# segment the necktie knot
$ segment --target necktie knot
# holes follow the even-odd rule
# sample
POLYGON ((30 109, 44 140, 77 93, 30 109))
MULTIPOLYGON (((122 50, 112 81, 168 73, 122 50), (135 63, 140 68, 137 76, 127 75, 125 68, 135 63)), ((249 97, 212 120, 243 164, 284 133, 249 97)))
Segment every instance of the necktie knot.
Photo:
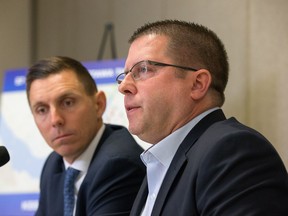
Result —
POLYGON ((72 181, 73 185, 76 179, 79 174, 80 171, 71 167, 70 167, 66 170, 65 179, 66 184, 70 184, 69 183, 71 184, 72 181))
POLYGON ((74 187, 75 181, 80 172, 80 171, 70 167, 66 170, 64 184, 64 216, 71 216, 73 215, 74 203, 74 187))

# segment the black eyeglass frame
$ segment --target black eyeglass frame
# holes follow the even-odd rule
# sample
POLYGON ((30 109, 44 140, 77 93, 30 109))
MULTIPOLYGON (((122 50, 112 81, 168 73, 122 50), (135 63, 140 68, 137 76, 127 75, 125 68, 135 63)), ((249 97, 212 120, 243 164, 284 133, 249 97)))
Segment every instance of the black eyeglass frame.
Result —
MULTIPOLYGON (((141 63, 146 62, 151 65, 166 67, 168 66, 173 67, 179 68, 185 70, 192 71, 194 72, 200 70, 198 69, 192 68, 190 67, 182 66, 171 64, 164 63, 150 60, 144 60, 140 61, 133 65, 130 70, 124 71, 124 72, 119 74, 116 78, 116 80, 118 83, 119 85, 122 82, 128 73, 132 72, 133 68, 137 65, 141 63), (121 80, 119 80, 119 77, 124 75, 125 74, 124 78, 121 80)), ((134 80, 138 80, 139 79, 135 79, 133 75, 132 77, 134 80)))

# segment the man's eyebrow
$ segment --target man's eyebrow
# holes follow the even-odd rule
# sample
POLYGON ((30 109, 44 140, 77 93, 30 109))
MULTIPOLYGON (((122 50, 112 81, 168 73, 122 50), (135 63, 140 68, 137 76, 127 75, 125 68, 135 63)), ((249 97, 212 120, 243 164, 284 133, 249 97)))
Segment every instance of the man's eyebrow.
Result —
POLYGON ((37 107, 41 106, 45 106, 45 103, 41 101, 37 102, 35 104, 31 104, 31 109, 32 111, 36 109, 37 107))
MULTIPOLYGON (((56 99, 57 102, 61 101, 66 98, 69 97, 76 96, 77 94, 72 91, 65 91, 67 92, 63 92, 63 94, 59 95, 58 96, 56 99)), ((46 103, 40 100, 41 101, 37 101, 35 104, 31 104, 31 108, 35 108, 34 109, 38 106, 42 106, 46 105, 46 103)))
POLYGON ((62 94, 57 97, 57 100, 62 100, 64 98, 76 95, 78 95, 72 91, 65 91, 67 92, 63 92, 62 94))

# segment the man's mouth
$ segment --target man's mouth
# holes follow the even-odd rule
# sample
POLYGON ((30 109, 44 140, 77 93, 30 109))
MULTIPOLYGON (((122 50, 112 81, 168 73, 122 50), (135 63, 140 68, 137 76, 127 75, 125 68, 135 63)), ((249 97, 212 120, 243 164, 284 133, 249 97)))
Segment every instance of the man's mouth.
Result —
POLYGON ((129 112, 137 109, 141 107, 137 106, 126 106, 126 111, 129 112))
POLYGON ((56 136, 53 140, 53 142, 57 140, 57 141, 69 138, 72 134, 64 134, 56 136))

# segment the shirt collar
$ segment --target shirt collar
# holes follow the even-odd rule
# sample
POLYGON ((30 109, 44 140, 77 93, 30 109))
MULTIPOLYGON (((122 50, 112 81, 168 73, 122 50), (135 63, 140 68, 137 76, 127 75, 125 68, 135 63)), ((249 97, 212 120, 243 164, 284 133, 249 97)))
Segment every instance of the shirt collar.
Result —
POLYGON ((86 173, 88 169, 94 153, 97 147, 101 137, 105 129, 105 124, 103 124, 90 144, 82 154, 71 164, 70 164, 63 158, 64 163, 65 165, 65 169, 66 169, 71 166, 72 167, 85 173, 86 173))
POLYGON ((150 154, 152 154, 160 163, 166 167, 170 167, 169 166, 177 150, 182 142, 193 127, 203 118, 210 113, 218 109, 219 109, 219 107, 215 107, 215 108, 210 109, 202 113, 193 119, 185 125, 178 129, 174 132, 156 144, 153 145, 141 154, 141 158, 145 165, 150 161, 146 158, 151 158, 150 154))

